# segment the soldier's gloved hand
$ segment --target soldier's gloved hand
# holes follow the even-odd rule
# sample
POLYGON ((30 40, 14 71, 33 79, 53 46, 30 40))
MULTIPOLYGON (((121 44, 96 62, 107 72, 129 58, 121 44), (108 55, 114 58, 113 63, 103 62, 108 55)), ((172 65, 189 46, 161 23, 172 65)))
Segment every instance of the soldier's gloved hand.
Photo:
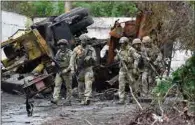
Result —
POLYGON ((55 66, 55 62, 52 62, 51 65, 54 66, 55 66))
POLYGON ((62 72, 61 72, 58 73, 60 77, 62 74, 62 72))
POLYGON ((160 69, 160 73, 165 73, 167 70, 162 67, 160 69))
POLYGON ((88 56, 85 58, 85 61, 89 61, 91 58, 92 57, 88 56))
POLYGON ((69 70, 65 69, 61 72, 63 73, 67 73, 68 71, 69 70))
POLYGON ((133 67, 134 69, 138 68, 138 62, 136 61, 134 61, 133 67))
POLYGON ((148 61, 151 61, 149 57, 146 57, 147 62, 148 61))
POLYGON ((116 49, 113 51, 116 53, 119 51, 116 49))
POLYGON ((73 70, 71 70, 71 74, 74 74, 76 72, 73 70))
POLYGON ((154 61, 153 64, 157 66, 158 65, 157 61, 154 61))
POLYGON ((137 74, 138 72, 134 67, 133 72, 133 74, 137 74))

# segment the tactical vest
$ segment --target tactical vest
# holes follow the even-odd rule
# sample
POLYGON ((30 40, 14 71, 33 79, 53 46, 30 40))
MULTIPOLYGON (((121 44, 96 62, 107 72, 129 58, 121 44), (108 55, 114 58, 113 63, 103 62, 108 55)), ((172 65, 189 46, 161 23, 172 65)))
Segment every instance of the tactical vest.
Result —
MULTIPOLYGON (((127 48, 126 50, 122 50, 120 53, 121 57, 123 58, 123 60, 125 63, 128 69, 132 69, 133 67, 134 57, 133 59, 132 54, 128 53, 128 52, 127 48)), ((122 64, 119 65, 122 66, 122 64)))
POLYGON ((69 63, 71 55, 71 50, 65 50, 67 51, 59 50, 57 53, 55 58, 57 62, 61 69, 62 68, 67 68, 69 65, 69 63))
POLYGON ((78 69, 83 69, 94 65, 95 63, 95 62, 92 57, 93 49, 92 51, 90 48, 91 47, 86 47, 84 50, 84 52, 82 56, 78 57, 77 56, 76 62, 78 69), (89 57, 87 56, 91 57, 89 60, 86 60, 86 57, 89 57))
POLYGON ((146 49, 149 59, 150 57, 151 61, 155 61, 158 55, 157 49, 156 51, 154 48, 148 48, 146 49))

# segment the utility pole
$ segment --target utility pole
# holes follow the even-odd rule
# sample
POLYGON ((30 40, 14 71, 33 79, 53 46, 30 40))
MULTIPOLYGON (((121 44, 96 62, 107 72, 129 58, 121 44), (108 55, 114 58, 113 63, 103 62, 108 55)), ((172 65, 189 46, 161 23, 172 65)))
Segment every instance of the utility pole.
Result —
POLYGON ((70 1, 65 1, 64 5, 65 13, 70 11, 72 7, 72 2, 70 1))

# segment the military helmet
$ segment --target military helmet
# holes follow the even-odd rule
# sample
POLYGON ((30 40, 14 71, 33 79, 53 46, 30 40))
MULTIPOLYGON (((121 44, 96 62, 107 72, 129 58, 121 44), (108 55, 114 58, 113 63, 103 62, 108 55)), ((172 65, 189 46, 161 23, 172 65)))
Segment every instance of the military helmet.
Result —
POLYGON ((137 38, 133 40, 132 45, 137 44, 139 44, 140 43, 141 45, 141 40, 138 38, 137 38))
POLYGON ((119 41, 119 43, 122 43, 120 44, 125 43, 129 42, 129 39, 126 37, 121 37, 119 41))
POLYGON ((151 42, 151 38, 149 36, 145 36, 142 38, 142 42, 145 43, 150 43, 151 42))
POLYGON ((57 45, 68 45, 68 41, 65 39, 60 39, 57 43, 57 45))
POLYGON ((84 35, 79 36, 79 39, 82 41, 80 42, 84 41, 88 41, 90 39, 87 35, 83 34, 84 35))

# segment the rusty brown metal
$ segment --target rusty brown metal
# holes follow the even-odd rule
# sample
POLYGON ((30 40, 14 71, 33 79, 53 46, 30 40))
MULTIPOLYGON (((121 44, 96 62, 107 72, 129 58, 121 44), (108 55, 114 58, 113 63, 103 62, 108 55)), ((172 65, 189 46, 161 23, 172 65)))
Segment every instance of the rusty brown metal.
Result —
POLYGON ((135 31, 137 30, 136 27, 136 21, 126 21, 125 23, 124 32, 124 36, 129 37, 135 37, 137 32, 135 31))
POLYGON ((111 64, 114 60, 114 56, 116 55, 114 51, 119 45, 118 40, 119 42, 120 36, 121 38, 123 34, 123 30, 121 26, 117 27, 112 28, 111 32, 109 33, 111 37, 110 36, 109 48, 108 53, 108 57, 107 64, 111 64))

